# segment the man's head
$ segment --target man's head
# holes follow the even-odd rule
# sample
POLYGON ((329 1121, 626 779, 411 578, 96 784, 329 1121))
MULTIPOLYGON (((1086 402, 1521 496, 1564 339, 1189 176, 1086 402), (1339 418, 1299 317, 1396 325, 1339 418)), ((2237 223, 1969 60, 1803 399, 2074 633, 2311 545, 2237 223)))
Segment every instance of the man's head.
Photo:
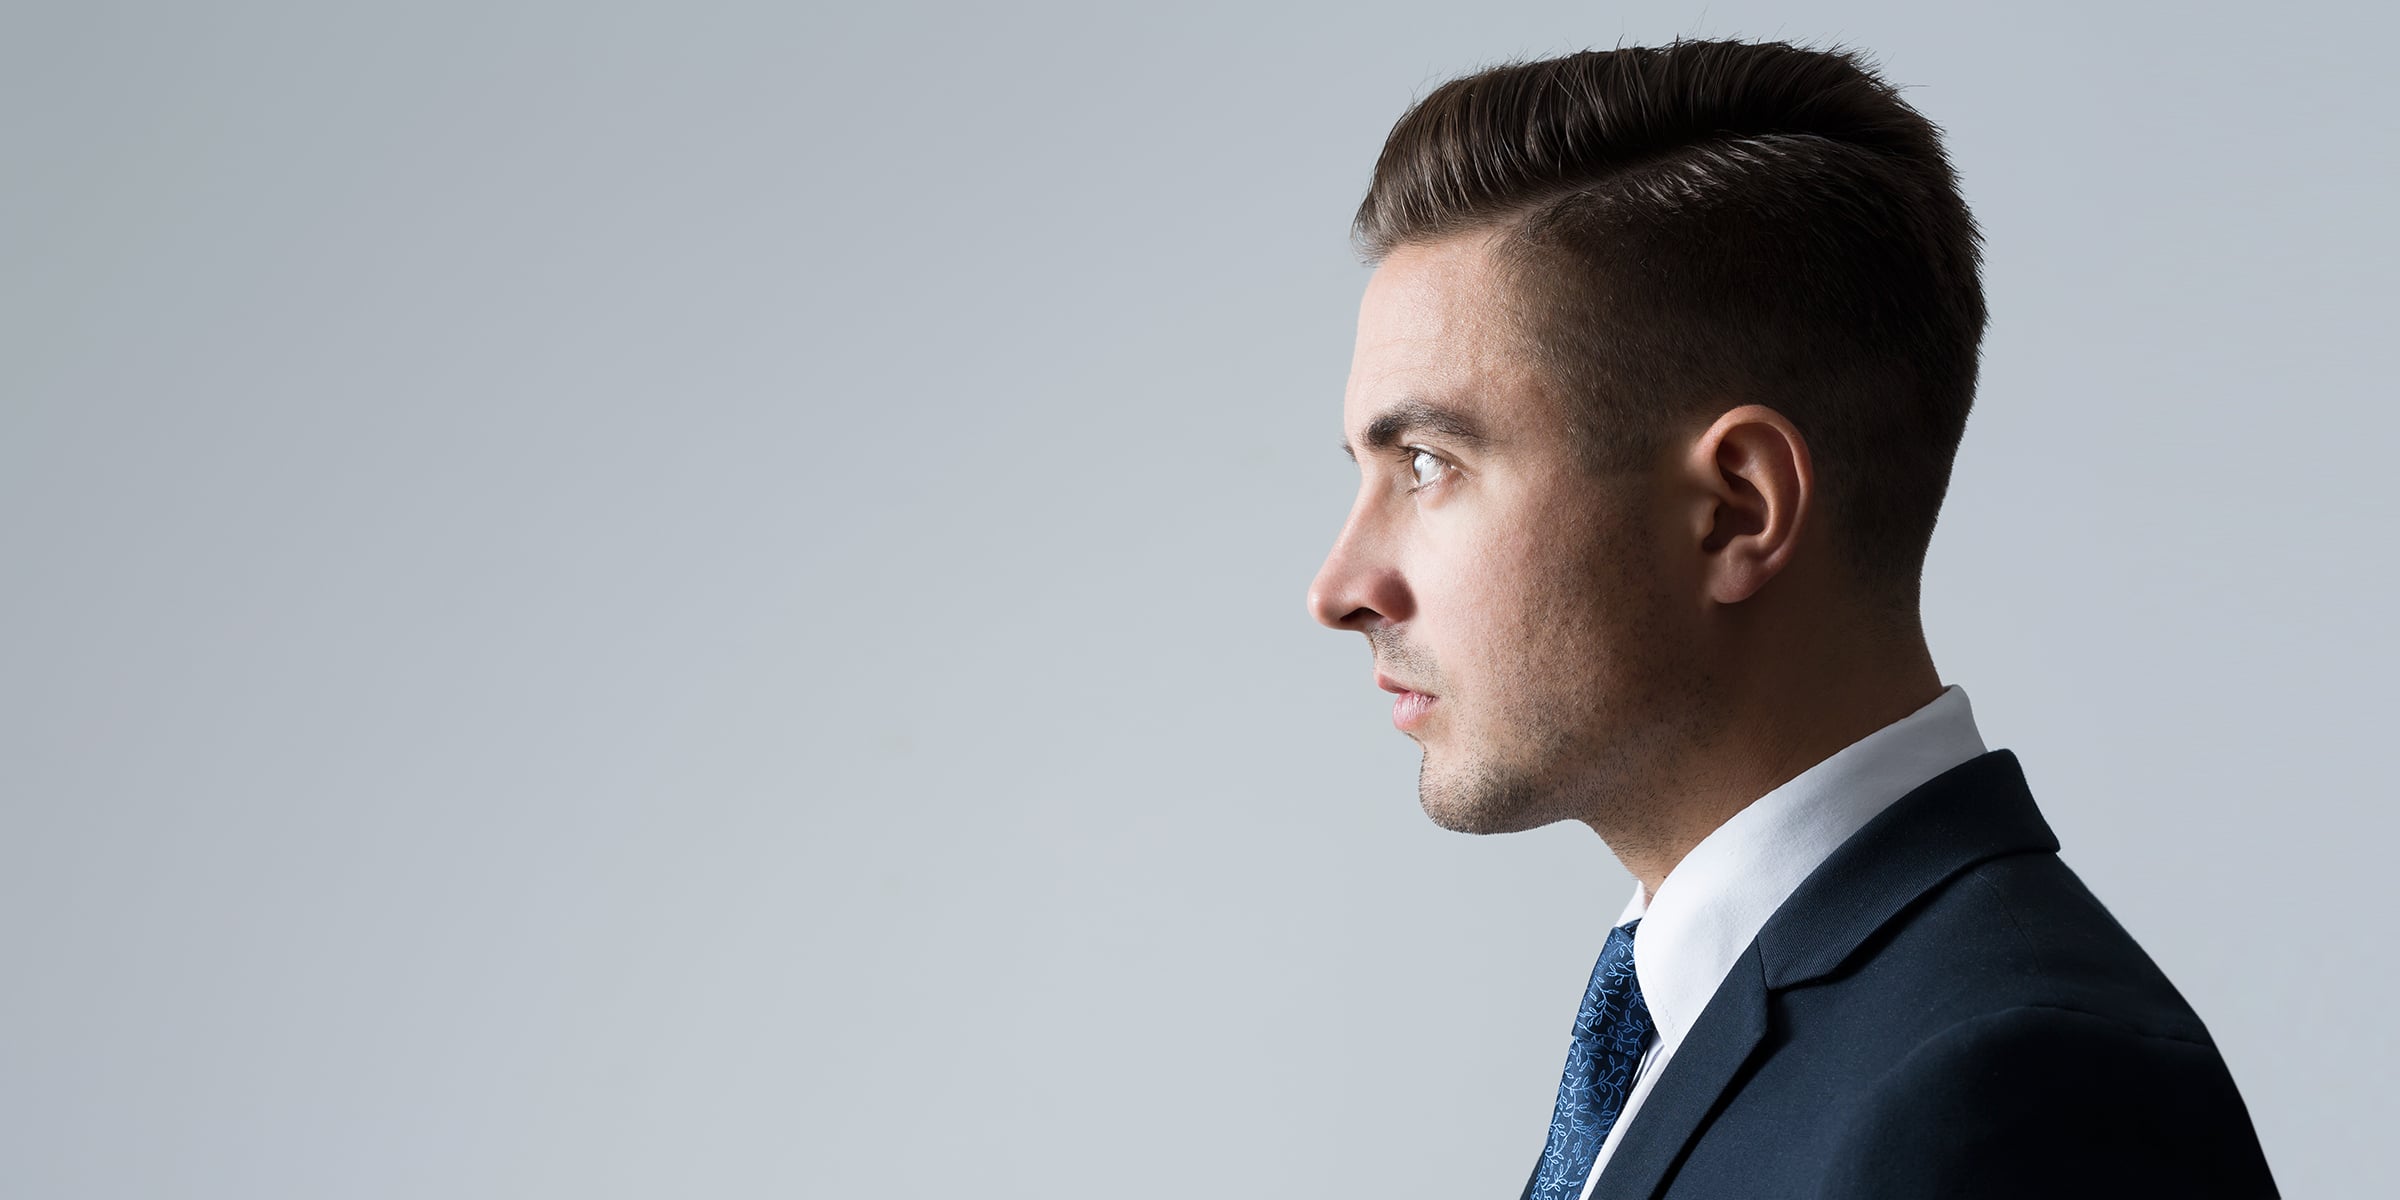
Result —
POLYGON ((1309 596, 1319 621, 1366 634, 1387 687, 1404 690, 1394 716, 1425 749, 1421 794, 1429 814, 1451 829, 1496 831, 1635 812, 1763 708, 1790 707, 1799 680, 1839 691, 1844 664, 1914 637, 1920 571, 1973 394, 1983 312, 1977 234, 1931 125, 1850 55, 1771 44, 1680 42, 1499 67, 1438 87, 1395 125, 1356 218, 1355 237, 1372 264, 1345 403, 1345 443, 1361 465, 1362 491, 1309 596))

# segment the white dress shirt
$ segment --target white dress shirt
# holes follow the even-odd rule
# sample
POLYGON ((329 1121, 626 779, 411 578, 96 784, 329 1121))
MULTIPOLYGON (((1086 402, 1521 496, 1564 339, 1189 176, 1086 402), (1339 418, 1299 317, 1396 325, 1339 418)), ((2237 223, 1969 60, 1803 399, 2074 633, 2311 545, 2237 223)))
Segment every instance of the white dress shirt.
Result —
POLYGON ((1986 752, 1964 690, 1952 684, 1927 705, 1843 748, 1745 807, 1700 841, 1663 879, 1655 896, 1646 897, 1639 881, 1616 925, 1642 917, 1634 942, 1635 975, 1653 1021, 1629 1094, 1586 1179, 1583 1195, 1587 1199, 1648 1093, 1729 971, 1770 917, 1809 874, 1873 817, 1921 783, 1986 752))

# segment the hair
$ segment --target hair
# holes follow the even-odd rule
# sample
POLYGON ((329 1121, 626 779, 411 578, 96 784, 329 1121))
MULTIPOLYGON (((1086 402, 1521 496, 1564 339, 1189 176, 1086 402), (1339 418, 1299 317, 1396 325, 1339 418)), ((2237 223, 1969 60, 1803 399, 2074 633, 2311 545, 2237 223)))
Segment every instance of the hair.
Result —
POLYGON ((1806 438, 1837 551, 1872 607, 1887 615, 1915 613, 1922 567, 1972 402, 1986 311, 1979 280, 1981 239, 1933 126, 1852 51, 1766 43, 1678 40, 1663 48, 1627 47, 1493 67, 1443 84, 1414 105, 1391 130, 1353 224, 1353 240, 1370 266, 1400 247, 1472 232, 1496 232, 1490 255, 1511 299, 1511 322, 1540 371, 1568 397, 1580 458, 1599 476, 1641 469, 1731 406, 1759 402, 1783 414, 1806 438))

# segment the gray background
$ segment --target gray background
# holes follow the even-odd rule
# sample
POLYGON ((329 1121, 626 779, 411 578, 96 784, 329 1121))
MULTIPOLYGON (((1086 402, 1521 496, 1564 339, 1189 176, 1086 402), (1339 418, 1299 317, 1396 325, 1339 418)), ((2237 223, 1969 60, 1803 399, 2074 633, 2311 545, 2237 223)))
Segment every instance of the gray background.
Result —
POLYGON ((1389 123, 1439 80, 1498 59, 1694 34, 1846 41, 1868 50, 1948 136, 1989 245, 1987 373, 1928 570, 1925 620, 1943 678, 1967 687, 1989 744, 2017 750, 2073 864, 2162 963, 2219 1037, 2280 1178, 2295 1197, 2392 1193, 2391 551, 2392 9, 1879 4, 983 6, 15 4, 0 24, 0 1192, 13 1197, 1511 1195, 1540 1144, 1574 1000, 1629 881, 1580 825, 1485 841, 1440 832, 1416 808, 1414 745, 1392 731, 1361 640, 1311 625, 1302 596, 1355 485, 1335 442, 1358 291, 1345 225, 1389 123))

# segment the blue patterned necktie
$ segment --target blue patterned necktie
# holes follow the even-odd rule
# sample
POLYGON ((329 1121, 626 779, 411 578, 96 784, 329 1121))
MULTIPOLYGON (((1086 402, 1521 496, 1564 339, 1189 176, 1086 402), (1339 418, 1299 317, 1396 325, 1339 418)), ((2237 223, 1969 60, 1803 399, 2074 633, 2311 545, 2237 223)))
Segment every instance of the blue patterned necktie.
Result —
POLYGON ((1627 1098, 1652 1021, 1636 980, 1633 947, 1638 918, 1611 930, 1579 1008, 1549 1132, 1536 1180, 1528 1193, 1532 1200, 1578 1200, 1596 1157, 1627 1098))

